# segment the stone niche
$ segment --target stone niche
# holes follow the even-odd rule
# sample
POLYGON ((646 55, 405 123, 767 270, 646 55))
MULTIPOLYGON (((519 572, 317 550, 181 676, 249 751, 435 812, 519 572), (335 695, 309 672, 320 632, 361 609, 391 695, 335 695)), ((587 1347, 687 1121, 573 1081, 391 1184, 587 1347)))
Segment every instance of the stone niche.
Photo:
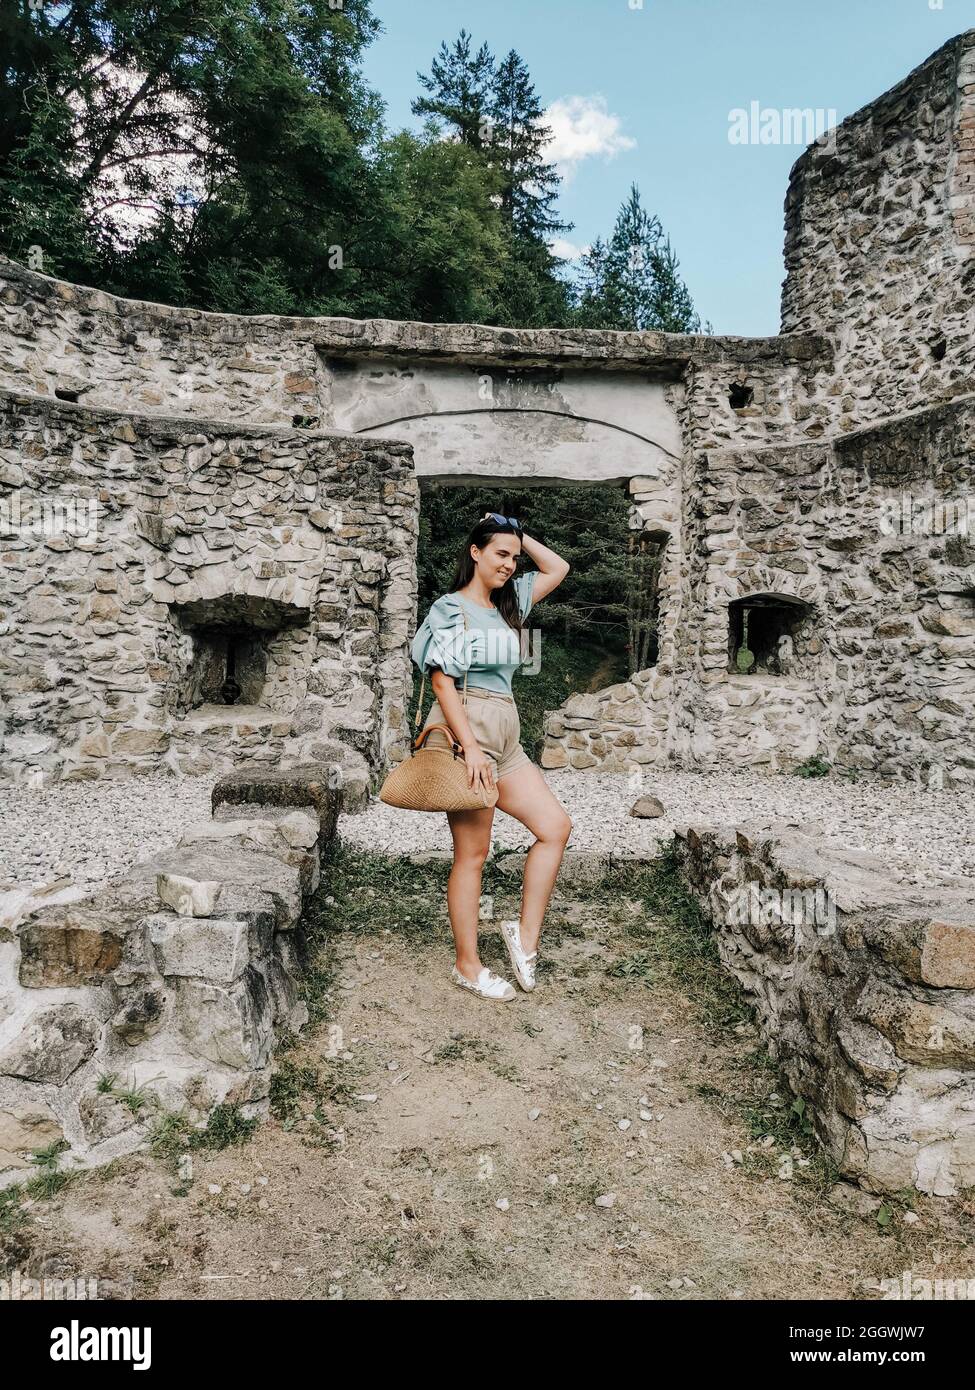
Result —
POLYGON ((800 599, 772 594, 755 594, 733 601, 729 606, 729 671, 746 674, 751 672, 786 676, 801 673, 808 658, 807 643, 816 636, 815 614, 812 606, 800 599), (750 663, 744 654, 751 653, 750 663))
POLYGON ((206 712, 210 707, 243 706, 262 709, 269 664, 279 658, 281 646, 287 649, 290 630, 309 625, 309 608, 253 595, 227 594, 219 598, 171 605, 171 613, 179 625, 192 638, 192 655, 179 695, 179 710, 206 712))

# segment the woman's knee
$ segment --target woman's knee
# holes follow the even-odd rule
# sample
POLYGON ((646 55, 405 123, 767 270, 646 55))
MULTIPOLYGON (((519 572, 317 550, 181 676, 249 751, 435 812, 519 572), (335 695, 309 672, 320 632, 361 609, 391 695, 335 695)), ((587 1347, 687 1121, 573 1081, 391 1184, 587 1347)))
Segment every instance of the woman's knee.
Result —
POLYGON ((471 869, 482 869, 490 852, 490 840, 486 844, 472 843, 461 845, 455 845, 454 852, 454 865, 471 869))
POLYGON ((569 839, 573 826, 572 820, 564 811, 550 819, 541 829, 537 837, 544 842, 565 845, 569 839))

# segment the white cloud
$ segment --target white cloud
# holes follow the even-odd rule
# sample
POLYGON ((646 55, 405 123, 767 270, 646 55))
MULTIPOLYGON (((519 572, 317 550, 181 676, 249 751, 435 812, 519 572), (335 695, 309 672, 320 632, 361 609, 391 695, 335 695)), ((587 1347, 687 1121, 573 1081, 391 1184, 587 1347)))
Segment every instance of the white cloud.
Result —
POLYGON ((579 246, 562 237, 556 237, 549 242, 549 247, 553 255, 557 258, 572 261, 577 260, 589 250, 589 246, 579 246))
POLYGON ((546 109, 543 122, 552 129, 553 138, 545 153, 546 158, 559 166, 559 171, 566 180, 571 180, 580 162, 593 157, 612 158, 622 151, 635 148, 637 141, 621 133, 621 118, 609 112, 604 96, 573 96, 556 100, 546 109))

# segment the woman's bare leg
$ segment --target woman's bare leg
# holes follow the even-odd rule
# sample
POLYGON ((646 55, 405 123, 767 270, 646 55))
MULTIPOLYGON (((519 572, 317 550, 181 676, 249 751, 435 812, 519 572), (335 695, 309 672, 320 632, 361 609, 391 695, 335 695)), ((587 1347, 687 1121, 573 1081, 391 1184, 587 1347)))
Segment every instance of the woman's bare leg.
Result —
POLYGON ((483 865, 490 851, 494 807, 485 809, 451 812, 447 813, 454 846, 454 858, 447 891, 448 910, 455 943, 457 969, 471 981, 475 981, 482 967, 478 952, 478 925, 483 865))
POLYGON ((542 924, 572 827, 571 819, 552 792, 539 769, 532 763, 498 779, 498 808, 522 822, 537 837, 526 858, 520 920, 522 945, 528 954, 536 950, 542 924))

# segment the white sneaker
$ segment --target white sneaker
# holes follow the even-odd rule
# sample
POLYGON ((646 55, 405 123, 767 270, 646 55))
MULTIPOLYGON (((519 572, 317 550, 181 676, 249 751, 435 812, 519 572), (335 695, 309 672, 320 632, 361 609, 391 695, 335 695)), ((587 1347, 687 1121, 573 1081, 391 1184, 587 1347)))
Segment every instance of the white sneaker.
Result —
POLYGON ((454 983, 486 999, 507 1002, 517 997, 516 992, 510 983, 492 972, 483 966, 475 982, 471 981, 459 971, 455 963, 451 976, 454 983))
POLYGON ((535 964, 538 952, 526 953, 522 945, 519 920, 501 922, 500 929, 516 978, 523 989, 529 992, 535 988, 535 964))

